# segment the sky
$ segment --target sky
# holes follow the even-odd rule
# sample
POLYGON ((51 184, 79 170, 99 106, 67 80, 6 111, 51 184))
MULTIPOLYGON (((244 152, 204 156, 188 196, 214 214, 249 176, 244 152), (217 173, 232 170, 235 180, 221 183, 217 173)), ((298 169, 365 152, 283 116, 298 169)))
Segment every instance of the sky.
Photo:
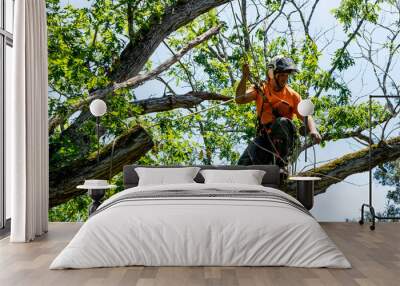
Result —
MULTIPOLYGON (((358 220, 360 213, 360 208, 362 203, 366 203, 368 199, 368 172, 360 174, 356 174, 346 178, 344 182, 340 182, 334 185, 330 186, 326 192, 315 197, 314 207, 310 212, 320 221, 331 221, 358 220)), ((336 20, 332 15, 331 10, 339 5, 340 1, 336 0, 324 0, 320 1, 314 14, 314 19, 310 28, 311 33, 319 31, 323 28, 329 27, 333 27, 331 34, 335 39, 329 49, 325 50, 321 63, 321 67, 328 67, 333 51, 342 45, 345 35, 342 31, 336 20)), ((345 81, 350 81, 348 84, 354 96, 362 96, 367 95, 372 92, 376 87, 376 80, 373 76, 371 69, 366 68, 366 65, 359 64, 346 71, 345 76, 345 81)), ((324 161, 334 159, 348 153, 360 149, 361 145, 352 139, 331 142, 324 148, 316 147, 316 156, 317 161, 324 161)), ((161 96, 164 87, 156 81, 150 81, 135 90, 138 99, 147 98, 150 96, 161 96)), ((380 185, 376 182, 373 182, 373 201, 376 211, 383 211, 385 207, 387 188, 380 185)), ((170 56, 170 54, 166 48, 161 45, 152 56, 153 66, 155 66, 170 56)), ((65 0, 64 3, 69 3, 77 7, 85 6, 89 2, 80 0, 65 0)), ((223 14, 227 22, 232 22, 230 9, 224 9, 223 14)), ((298 164, 300 167, 304 165, 303 154, 301 154, 298 164)), ((178 92, 184 92, 185 89, 181 87, 176 87, 178 92)), ((350 46, 349 53, 355 52, 354 46, 350 46)), ((309 153, 310 158, 308 162, 313 161, 312 154, 312 149, 309 153)), ((250 20, 254 10, 250 9, 250 20)), ((374 40, 380 41, 379 34, 374 40)), ((367 97, 363 97, 361 101, 367 100, 367 97)), ((281 29, 285 29, 282 23, 281 29)))

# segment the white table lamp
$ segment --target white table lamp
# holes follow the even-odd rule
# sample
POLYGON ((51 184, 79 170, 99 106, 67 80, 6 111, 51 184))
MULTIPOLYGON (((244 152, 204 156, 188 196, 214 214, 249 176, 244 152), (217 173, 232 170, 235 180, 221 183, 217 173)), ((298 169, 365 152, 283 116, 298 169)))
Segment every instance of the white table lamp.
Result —
POLYGON ((302 100, 298 105, 298 112, 303 116, 308 116, 313 114, 314 112, 314 105, 311 101, 310 99, 304 99, 306 100, 302 100))
POLYGON ((105 102, 103 100, 99 99, 96 99, 92 101, 90 105, 90 111, 96 118, 96 132, 98 141, 97 144, 97 163, 99 163, 99 142, 100 138, 99 131, 99 117, 104 115, 105 114, 107 110, 107 106, 105 102))
POLYGON ((106 104, 103 100, 99 99, 96 99, 92 101, 90 105, 90 111, 94 116, 99 117, 105 114, 107 110, 107 106, 106 104))

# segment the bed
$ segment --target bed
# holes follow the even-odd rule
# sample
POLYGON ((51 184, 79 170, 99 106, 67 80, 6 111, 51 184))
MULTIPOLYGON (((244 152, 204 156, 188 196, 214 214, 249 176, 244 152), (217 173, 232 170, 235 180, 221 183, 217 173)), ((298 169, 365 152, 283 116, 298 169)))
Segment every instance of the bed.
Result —
POLYGON ((327 235, 314 218, 297 200, 279 190, 279 167, 272 166, 198 166, 201 170, 264 170, 260 185, 250 184, 204 182, 204 175, 197 173, 193 183, 139 185, 138 166, 124 166, 124 180, 125 190, 106 200, 81 228, 72 240, 52 262, 50 269, 109 267, 137 265, 152 266, 273 266, 351 268, 350 263, 327 235))

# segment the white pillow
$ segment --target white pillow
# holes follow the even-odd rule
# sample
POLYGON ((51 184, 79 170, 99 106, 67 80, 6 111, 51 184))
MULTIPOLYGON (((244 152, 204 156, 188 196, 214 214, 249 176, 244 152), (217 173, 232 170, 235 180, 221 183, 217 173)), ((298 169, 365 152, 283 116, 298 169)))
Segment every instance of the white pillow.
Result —
POLYGON ((193 167, 171 168, 154 168, 138 167, 134 169, 137 173, 139 178, 138 186, 154 185, 177 184, 191 183, 195 183, 194 179, 201 168, 197 167, 193 167))
POLYGON ((204 178, 206 183, 227 183, 244 184, 257 185, 261 185, 264 176, 266 172, 262 170, 221 170, 208 169, 206 170, 201 170, 200 172, 204 178))

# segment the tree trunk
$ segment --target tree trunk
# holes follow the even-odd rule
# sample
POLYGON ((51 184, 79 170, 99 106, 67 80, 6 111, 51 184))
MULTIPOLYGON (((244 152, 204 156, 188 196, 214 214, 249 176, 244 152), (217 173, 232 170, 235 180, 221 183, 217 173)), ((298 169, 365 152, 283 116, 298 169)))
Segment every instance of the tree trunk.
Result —
POLYGON ((166 7, 163 15, 159 19, 158 16, 153 16, 149 21, 147 30, 143 29, 135 33, 135 39, 126 46, 120 57, 119 61, 113 69, 111 76, 111 80, 115 82, 122 82, 136 75, 140 72, 147 61, 162 41, 169 35, 181 27, 187 24, 200 15, 222 4, 229 2, 229 0, 181 0, 172 6, 166 7))

